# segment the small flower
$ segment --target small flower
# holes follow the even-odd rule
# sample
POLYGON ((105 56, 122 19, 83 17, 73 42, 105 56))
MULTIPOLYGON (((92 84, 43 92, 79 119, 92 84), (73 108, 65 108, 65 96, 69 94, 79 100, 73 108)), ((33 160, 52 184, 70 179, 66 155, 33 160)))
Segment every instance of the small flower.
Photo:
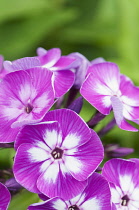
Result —
POLYGON ((51 79, 53 88, 55 93, 55 97, 57 98, 61 96, 67 92, 70 89, 74 82, 74 74, 69 68, 70 65, 75 59, 69 56, 61 56, 61 50, 58 48, 53 48, 47 51, 45 49, 41 48, 39 48, 37 52, 38 52, 38 56, 36 57, 27 57, 16 60, 12 62, 8 61, 5 61, 4 64, 5 69, 9 70, 10 71, 24 70, 32 68, 35 70, 35 67, 41 67, 47 69, 52 72, 52 77, 51 79))
POLYGON ((117 210, 135 210, 139 209, 139 180, 138 178, 139 174, 139 170, 138 165, 130 160, 114 159, 112 159, 110 160, 104 164, 104 166, 102 170, 102 174, 107 180, 110 184, 111 191, 112 197, 112 201, 115 205, 117 210))
POLYGON ((0 184, 0 209, 3 210, 7 210, 11 199, 11 197, 10 193, 6 187, 1 183, 0 184))
POLYGON ((129 120, 134 121, 139 119, 139 88, 134 86, 132 82, 129 78, 125 76, 120 74, 118 66, 116 64, 108 62, 104 62, 106 63, 102 63, 90 66, 88 70, 88 75, 82 86, 80 91, 82 96, 90 103, 100 112, 105 115, 108 115, 113 108, 113 110, 116 122, 119 127, 124 130, 134 131, 138 130, 128 123, 125 119, 129 120))
POLYGON ((99 138, 95 132, 90 130, 86 123, 74 112, 70 110, 66 109, 61 109, 52 111, 46 114, 45 118, 43 120, 44 122, 34 125, 29 125, 24 127, 19 134, 15 143, 15 147, 17 151, 15 158, 14 167, 14 174, 17 181, 23 186, 29 190, 36 193, 42 193, 51 198, 52 197, 59 196, 64 199, 68 200, 77 195, 84 189, 87 183, 87 179, 96 169, 102 160, 103 158, 103 147, 99 138))
POLYGON ((45 69, 36 68, 36 70, 32 69, 25 71, 18 71, 7 74, 3 79, 0 84, 0 143, 12 142, 14 141, 19 131, 22 127, 24 125, 41 121, 41 120, 49 109, 50 109, 54 102, 54 96, 53 89, 51 85, 51 81, 52 73, 45 69))
POLYGON ((100 174, 95 173, 91 175, 91 176, 88 180, 88 184, 86 188, 80 194, 74 198, 67 201, 57 197, 58 198, 53 198, 44 202, 40 203, 33 204, 28 207, 28 210, 41 210, 45 209, 50 210, 92 210, 111 210, 111 198, 110 191, 108 183, 100 174))

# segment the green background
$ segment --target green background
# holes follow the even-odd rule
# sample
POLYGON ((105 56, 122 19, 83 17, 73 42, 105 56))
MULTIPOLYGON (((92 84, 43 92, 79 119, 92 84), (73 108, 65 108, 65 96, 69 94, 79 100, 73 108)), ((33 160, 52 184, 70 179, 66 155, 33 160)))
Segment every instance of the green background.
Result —
MULTIPOLYGON (((139 83, 139 40, 139 0, 58 0, 0 0, 0 53, 4 56, 5 60, 12 60, 27 56, 36 56, 36 47, 44 47, 45 49, 49 49, 55 47, 61 48, 63 55, 73 52, 79 52, 86 56, 90 60, 91 60, 97 57, 102 57, 109 61, 117 63, 120 67, 121 73, 125 74, 131 78, 138 87, 139 83)), ((118 143, 122 146, 127 147, 133 147, 136 152, 128 157, 139 157, 139 134, 121 130, 116 127, 101 139, 105 143, 118 143)), ((34 194, 28 192, 24 190, 19 195, 14 196, 9 208, 11 210, 25 210, 29 204, 38 201, 38 197, 34 194)), ((12 166, 14 153, 11 149, 6 150, 2 149, 0 153, 0 167, 4 169, 5 165, 7 168, 12 166)), ((90 118, 94 112, 94 109, 86 102, 80 115, 86 120, 90 118)), ((111 116, 100 122, 96 129, 97 130, 106 125, 111 116)))

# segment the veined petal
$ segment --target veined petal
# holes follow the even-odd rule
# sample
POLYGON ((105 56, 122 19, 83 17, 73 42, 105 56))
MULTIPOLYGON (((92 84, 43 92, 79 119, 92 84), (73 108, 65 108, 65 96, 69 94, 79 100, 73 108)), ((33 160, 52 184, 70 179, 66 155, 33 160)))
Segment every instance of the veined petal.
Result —
POLYGON ((77 204, 81 209, 86 210, 92 209, 99 210, 111 210, 111 196, 110 189, 108 183, 100 174, 94 173, 88 180, 88 184, 83 193, 80 199, 77 204))
POLYGON ((114 96, 112 96, 111 99, 113 110, 116 122, 119 127, 124 130, 133 131, 137 131, 139 130, 135 128, 127 122, 125 120, 123 115, 124 115, 123 109, 124 109, 123 103, 121 101, 118 97, 114 96))
POLYGON ((49 201, 39 203, 33 204, 28 207, 28 210, 45 210, 43 209, 50 210, 67 210, 68 208, 68 207, 64 201, 65 200, 63 200, 60 198, 53 198, 51 199, 47 200, 49 201))
POLYGON ((7 210, 11 199, 10 191, 9 193, 8 189, 5 187, 6 186, 1 183, 0 184, 0 209, 3 210, 7 210))
POLYGON ((95 132, 93 130, 92 132, 92 136, 89 141, 82 145, 73 149, 68 149, 70 150, 65 151, 63 159, 65 163, 66 166, 74 178, 80 181, 86 180, 96 169, 103 159, 104 153, 102 144, 99 138, 95 132))
POLYGON ((49 50, 48 50, 46 54, 42 56, 39 56, 39 59, 41 63, 42 66, 43 64, 43 67, 48 68, 52 67, 60 58, 61 56, 61 50, 58 48, 53 48, 49 50))
POLYGON ((45 149, 45 150, 50 152, 50 154, 52 149, 53 149, 60 144, 61 144, 62 138, 61 130, 58 122, 55 122, 51 124, 46 124, 44 121, 43 123, 34 125, 28 125, 23 128, 17 137, 15 144, 15 149, 17 149, 21 144, 25 143, 29 143, 40 148, 45 149))
POLYGON ((111 109, 111 103, 110 98, 112 94, 112 92, 107 85, 105 85, 102 81, 98 80, 98 78, 94 75, 91 73, 90 73, 85 80, 81 87, 80 92, 83 97, 100 112, 105 115, 109 114, 111 109))
POLYGON ((25 58, 18 59, 12 62, 12 68, 15 70, 13 71, 20 70, 25 70, 36 67, 41 65, 39 59, 35 57, 23 57, 25 58))
POLYGON ((73 178, 69 172, 61 161, 54 161, 47 169, 39 178, 37 182, 37 186, 40 191, 47 196, 52 197, 58 196, 66 200, 70 199, 75 196, 79 194, 85 187, 87 183, 86 181, 80 182, 73 178))
POLYGON ((55 93, 55 97, 57 98, 60 97, 67 92, 68 92, 69 88, 70 89, 74 82, 74 73, 69 70, 62 70, 60 71, 54 72, 53 77, 53 84, 55 93))
POLYGON ((14 161, 14 165, 13 169, 16 180, 23 186, 30 191, 36 193, 40 193, 36 185, 37 180, 41 173, 42 169, 42 165, 45 161, 45 168, 47 162, 47 168, 51 163, 52 162, 51 160, 48 152, 44 149, 33 146, 30 144, 23 144, 18 147, 16 155, 14 161))
POLYGON ((58 121, 60 125, 62 131, 63 141, 62 148, 69 149, 76 147, 83 144, 89 140, 91 136, 91 131, 87 125, 84 121, 78 114, 71 110, 67 109, 58 109, 60 110, 56 110, 48 112, 43 119, 43 121, 58 121))
POLYGON ((75 58, 68 56, 61 56, 61 57, 50 69, 53 71, 63 70, 68 69, 69 65, 75 61, 75 58))
POLYGON ((121 94, 122 94, 121 99, 124 104, 131 106, 139 106, 139 87, 134 86, 133 82, 127 77, 125 75, 121 75, 120 79, 121 78, 120 86, 121 94))
POLYGON ((133 171, 137 170, 136 169, 136 164, 134 162, 127 160, 117 159, 115 158, 110 160, 105 163, 102 172, 102 174, 108 181, 113 183, 120 188, 121 188, 125 195, 128 193, 132 192, 134 188, 133 175, 133 171))

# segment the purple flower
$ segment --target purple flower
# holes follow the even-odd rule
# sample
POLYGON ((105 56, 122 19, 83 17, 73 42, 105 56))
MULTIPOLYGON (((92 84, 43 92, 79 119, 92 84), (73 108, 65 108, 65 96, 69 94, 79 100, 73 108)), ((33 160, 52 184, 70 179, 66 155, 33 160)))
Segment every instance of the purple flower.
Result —
POLYGON ((10 193, 6 187, 1 183, 0 184, 0 209, 3 210, 7 210, 11 199, 11 197, 10 193))
POLYGON ((15 158, 14 167, 14 174, 17 181, 26 188, 30 191, 37 193, 42 193, 51 198, 52 197, 59 196, 64 199, 68 200, 77 195, 85 188, 87 182, 86 180, 95 170, 103 159, 103 147, 101 142, 99 138, 95 132, 90 130, 86 123, 74 112, 70 110, 66 109, 62 109, 56 110, 47 113, 43 121, 47 121, 34 125, 29 125, 24 127, 19 134, 15 143, 15 148, 18 148, 15 158))
POLYGON ((94 173, 88 180, 88 184, 86 188, 80 194, 74 198, 70 200, 66 201, 60 198, 56 197, 41 203, 39 203, 33 204, 28 207, 28 210, 41 210, 45 209, 50 210, 92 210, 90 209, 97 210, 111 210, 111 196, 109 187, 108 183, 100 174, 94 173))
POLYGON ((70 89, 74 82, 74 73, 70 70, 69 69, 70 64, 75 60, 74 58, 67 56, 61 56, 61 50, 58 48, 54 48, 47 51, 45 49, 41 48, 38 49, 39 55, 36 57, 27 57, 16 60, 12 62, 8 61, 6 61, 4 62, 4 66, 7 70, 12 71, 20 70, 24 70, 37 67, 47 68, 48 69, 53 73, 52 78, 52 85, 54 89, 55 95, 56 98, 61 96, 67 92, 70 89))
POLYGON ((112 201, 115 205, 117 210, 135 210, 139 209, 139 169, 137 165, 133 162, 129 160, 116 159, 112 159, 105 163, 105 164, 102 171, 102 175, 107 179, 110 184, 111 191, 112 197, 112 201))
POLYGON ((129 78, 125 76, 120 74, 118 66, 116 64, 108 62, 104 62, 106 63, 95 64, 97 65, 92 65, 88 70, 88 75, 82 86, 80 91, 83 97, 90 103, 100 112, 105 115, 108 115, 110 112, 112 108, 113 110, 117 125, 122 129, 125 130, 133 131, 137 131, 138 130, 128 123, 125 119, 129 120, 134 121, 139 118, 139 88, 134 86, 132 82, 129 78))
POLYGON ((32 69, 25 71, 18 71, 7 74, 1 82, 0 85, 0 143, 9 142, 13 142, 22 126, 28 124, 37 122, 41 120, 49 109, 50 109, 54 102, 54 96, 53 89, 51 85, 51 81, 52 73, 45 69, 36 68, 35 71, 32 69))

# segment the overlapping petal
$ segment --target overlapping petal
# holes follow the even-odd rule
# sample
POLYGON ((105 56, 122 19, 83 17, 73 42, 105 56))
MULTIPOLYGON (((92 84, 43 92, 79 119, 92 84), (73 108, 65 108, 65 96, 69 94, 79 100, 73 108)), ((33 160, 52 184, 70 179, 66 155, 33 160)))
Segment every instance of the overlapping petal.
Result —
POLYGON ((63 142, 62 146, 63 148, 70 149, 83 144, 89 140, 91 136, 91 131, 87 125, 81 117, 73 111, 68 109, 58 109, 60 110, 56 110, 48 112, 43 119, 44 123, 46 121, 58 121, 62 130, 62 134, 64 142, 63 142))
POLYGON ((10 193, 6 187, 1 183, 0 184, 0 209, 3 210, 7 210, 10 202, 11 197, 10 193))
POLYGON ((101 162, 103 158, 103 153, 104 153, 102 144, 98 136, 97 135, 94 131, 92 131, 92 135, 89 141, 82 145, 70 150, 66 151, 64 157, 64 161, 66 166, 74 178, 78 179, 80 181, 85 180, 87 176, 91 175, 96 169, 101 162))
POLYGON ((57 98, 60 97, 66 93, 64 92, 68 92, 68 91, 72 86, 74 82, 74 73, 72 71, 68 70, 59 70, 61 71, 56 72, 58 71, 54 72, 52 79, 54 89, 55 93, 55 97, 57 98))
POLYGON ((38 188, 41 192, 47 196, 52 197, 58 196, 66 200, 67 200, 77 195, 85 188, 87 184, 87 180, 80 182, 75 179, 67 169, 62 161, 56 161, 48 167, 44 172, 45 173, 41 174, 37 181, 37 184, 38 188), (48 186, 50 187, 47 187, 48 186))

